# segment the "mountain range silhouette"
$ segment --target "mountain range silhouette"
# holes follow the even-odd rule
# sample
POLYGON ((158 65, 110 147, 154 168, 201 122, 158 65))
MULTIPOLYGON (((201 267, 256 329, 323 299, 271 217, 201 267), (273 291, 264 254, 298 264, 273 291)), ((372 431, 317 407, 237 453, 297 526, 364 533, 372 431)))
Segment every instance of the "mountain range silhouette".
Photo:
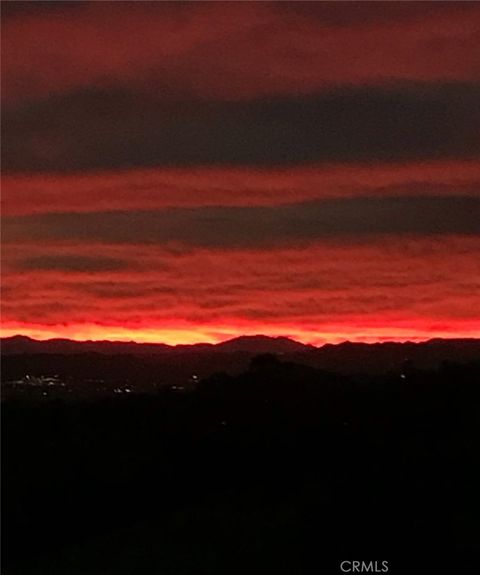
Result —
POLYGON ((242 336, 216 344, 203 343, 171 346, 166 344, 104 341, 77 341, 66 339, 53 339, 42 341, 19 335, 1 339, 1 352, 4 357, 46 356, 51 355, 63 356, 65 362, 70 357, 90 356, 88 361, 100 362, 102 356, 131 356, 132 362, 140 362, 142 357, 151 364, 164 365, 175 363, 178 369, 183 366, 186 372, 191 371, 207 375, 218 370, 237 371, 245 368, 253 356, 267 353, 280 355, 286 359, 314 367, 341 373, 384 373, 391 370, 399 370, 406 362, 420 369, 435 369, 446 361, 460 363, 480 360, 480 339, 433 339, 422 342, 393 342, 371 343, 345 342, 337 344, 326 344, 319 347, 303 344, 287 337, 269 337, 264 335, 242 336), (172 358, 181 356, 181 362, 172 362, 172 358))

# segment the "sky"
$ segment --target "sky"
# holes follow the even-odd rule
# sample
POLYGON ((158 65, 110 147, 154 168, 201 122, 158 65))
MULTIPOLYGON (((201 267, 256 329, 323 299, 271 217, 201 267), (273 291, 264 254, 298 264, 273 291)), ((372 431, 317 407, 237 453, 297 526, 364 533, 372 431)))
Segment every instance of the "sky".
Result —
POLYGON ((216 342, 242 335, 286 336, 313 344, 344 341, 415 341, 438 337, 480 337, 480 3, 469 2, 2 2, 2 335, 22 334, 38 338, 108 339, 177 343, 216 342))

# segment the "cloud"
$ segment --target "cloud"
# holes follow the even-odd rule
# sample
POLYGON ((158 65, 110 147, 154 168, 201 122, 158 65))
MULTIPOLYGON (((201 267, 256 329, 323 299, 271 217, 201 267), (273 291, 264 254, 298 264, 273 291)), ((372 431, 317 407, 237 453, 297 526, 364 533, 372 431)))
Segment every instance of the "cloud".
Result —
POLYGON ((144 99, 121 92, 94 90, 50 98, 22 107, 6 107, 4 111, 4 170, 9 171, 63 171, 161 166, 238 165, 263 166, 309 164, 320 162, 363 162, 476 157, 480 151, 478 135, 480 124, 479 106, 480 84, 414 85, 392 87, 348 88, 306 97, 264 99, 247 102, 223 102, 179 101, 166 105, 155 99, 144 99))
POLYGON ((258 169, 220 167, 214 168, 146 169, 66 174, 12 174, 2 176, 2 212, 4 216, 54 212, 86 212, 120 210, 150 210, 173 207, 232 206, 263 206, 289 204, 321 199, 375 196, 477 196, 480 188, 480 164, 476 161, 440 161, 396 164, 350 164, 316 165, 285 168, 281 167, 258 169))
POLYGON ((424 235, 447 234, 480 235, 480 198, 464 196, 427 197, 374 197, 335 199, 279 206, 178 208, 150 211, 66 213, 5 217, 4 242, 74 242, 91 243, 180 245, 225 248, 264 247, 298 244, 334 237, 359 238, 363 236, 410 234, 424 235))
POLYGON ((19 267, 23 270, 75 272, 86 273, 97 273, 114 272, 133 268, 130 262, 117 258, 98 256, 88 256, 69 253, 64 253, 60 255, 41 255, 24 259, 19 263, 19 267))
POLYGON ((240 100, 313 93, 332 86, 376 84, 388 81, 468 81, 478 77, 478 27, 480 8, 473 3, 410 3, 406 6, 360 3, 347 7, 325 3, 271 2, 245 3, 165 3, 161 2, 121 3, 82 2, 34 6, 28 2, 2 8, 7 15, 3 22, 4 95, 8 101, 29 100, 96 87, 129 89, 138 92, 221 100, 240 100))
MULTIPOLYGON (((480 334, 480 319, 476 310, 480 309, 480 263, 476 255, 480 247, 480 237, 452 236, 430 238, 406 236, 401 237, 369 238, 368 241, 313 243, 303 248, 279 247, 268 250, 193 249, 179 255, 157 245, 135 246, 95 245, 95 252, 101 257, 116 258, 119 254, 131 264, 131 270, 116 271, 114 276, 83 275, 81 283, 72 273, 60 271, 19 270, 12 265, 3 271, 2 281, 6 288, 2 309, 4 327, 21 326, 30 333, 41 329, 76 337, 118 337, 176 342, 219 339, 244 333, 290 334, 309 341, 347 337, 426 337, 439 335, 480 334)), ((59 245, 18 246, 20 260, 33 250, 33 255, 58 253, 59 245)), ((79 245, 70 254, 85 255, 93 248, 79 245)))

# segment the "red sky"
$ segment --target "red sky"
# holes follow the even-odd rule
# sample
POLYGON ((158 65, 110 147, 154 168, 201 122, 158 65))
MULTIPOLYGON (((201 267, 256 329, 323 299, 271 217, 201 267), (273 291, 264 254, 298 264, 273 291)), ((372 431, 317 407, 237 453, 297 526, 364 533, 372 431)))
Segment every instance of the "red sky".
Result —
POLYGON ((3 242, 2 265, 2 334, 20 333, 40 338, 125 339, 179 343, 218 341, 243 334, 286 335, 305 342, 394 340, 480 336, 480 162, 480 82, 480 9, 477 3, 147 3, 13 3, 3 8, 2 87, 4 132, 2 194, 3 242))

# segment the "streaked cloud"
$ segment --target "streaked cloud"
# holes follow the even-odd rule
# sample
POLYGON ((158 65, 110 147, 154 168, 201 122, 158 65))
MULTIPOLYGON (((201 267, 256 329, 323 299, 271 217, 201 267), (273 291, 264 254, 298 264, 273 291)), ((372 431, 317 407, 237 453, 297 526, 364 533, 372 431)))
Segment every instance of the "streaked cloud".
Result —
POLYGON ((335 199, 304 203, 267 207, 226 207, 174 208, 156 211, 145 211, 77 213, 58 213, 4 218, 4 242, 56 241, 65 242, 134 244, 177 244, 190 246, 227 248, 266 247, 277 245, 292 245, 332 237, 354 238, 364 236, 409 234, 426 235, 445 234, 480 235, 480 197, 456 196, 426 197, 378 197, 335 199))
MULTIPOLYGON (((157 245, 143 245, 78 247, 74 253, 85 255, 93 249, 99 255, 110 258, 122 257, 132 263, 132 270, 84 275, 80 281, 76 273, 60 271, 45 273, 17 269, 13 261, 2 279, 6 287, 2 312, 5 328, 19 322, 38 330, 59 329, 62 334, 83 334, 123 334, 124 338, 144 335, 160 341, 168 331, 170 341, 200 340, 208 335, 209 340, 246 333, 264 332, 297 336, 305 340, 338 339, 350 333, 352 337, 429 337, 441 334, 480 336, 479 324, 474 312, 480 306, 480 263, 475 255, 480 248, 479 237, 391 237, 367 241, 311 243, 303 248, 280 248, 265 250, 193 249, 179 253, 157 245)), ((18 245, 20 261, 33 252, 35 256, 57 252, 59 245, 18 245)))
POLYGON ((343 88, 308 96, 261 99, 245 102, 204 101, 181 100, 164 104, 161 99, 122 92, 93 89, 56 96, 23 105, 6 106, 3 113, 4 135, 4 169, 8 171, 70 171, 161 166, 266 166, 342 162, 381 162, 442 159, 468 159, 480 154, 480 115, 479 110, 480 84, 404 84, 391 86, 355 87, 343 88))
POLYGON ((132 264, 126 260, 115 258, 100 256, 95 256, 79 255, 72 253, 63 253, 63 254, 35 256, 26 258, 20 262, 19 266, 22 270, 41 271, 53 271, 89 273, 106 272, 113 272, 123 270, 132 269, 132 264))
POLYGON ((480 10, 476 3, 401 3, 384 8, 373 2, 360 6, 326 3, 267 2, 245 3, 214 2, 180 3, 121 3, 113 9, 108 3, 83 2, 78 5, 67 3, 33 8, 26 3, 17 7, 6 6, 3 25, 4 67, 4 95, 10 101, 29 100, 91 88, 116 89, 161 94, 164 99, 243 100, 270 97, 313 94, 327 87, 380 84, 392 81, 469 81, 478 75, 478 32, 480 10))
POLYGON ((2 179, 2 215, 22 215, 53 212, 87 212, 121 210, 148 210, 178 207, 231 206, 270 206, 333 198, 400 196, 478 196, 480 188, 480 163, 476 161, 457 161, 399 163, 314 165, 284 168, 279 166, 266 169, 200 167, 196 168, 106 171, 87 173, 61 174, 20 174, 4 175, 2 179))

